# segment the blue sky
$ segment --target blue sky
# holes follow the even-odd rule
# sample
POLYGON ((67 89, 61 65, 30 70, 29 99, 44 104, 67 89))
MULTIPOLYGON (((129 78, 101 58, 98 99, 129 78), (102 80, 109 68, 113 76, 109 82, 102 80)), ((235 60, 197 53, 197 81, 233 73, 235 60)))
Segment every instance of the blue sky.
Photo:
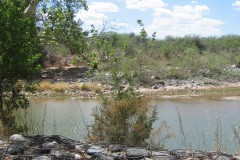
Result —
POLYGON ((139 33, 140 29, 136 21, 141 18, 149 35, 156 31, 158 38, 163 38, 169 35, 180 37, 192 34, 205 37, 208 36, 220 36, 230 34, 236 34, 240 35, 240 0, 88 0, 87 3, 89 7, 89 11, 79 11, 76 17, 84 22, 84 28, 88 28, 93 23, 100 31, 104 25, 106 29, 111 30, 110 28, 115 28, 117 32, 124 33, 139 33))

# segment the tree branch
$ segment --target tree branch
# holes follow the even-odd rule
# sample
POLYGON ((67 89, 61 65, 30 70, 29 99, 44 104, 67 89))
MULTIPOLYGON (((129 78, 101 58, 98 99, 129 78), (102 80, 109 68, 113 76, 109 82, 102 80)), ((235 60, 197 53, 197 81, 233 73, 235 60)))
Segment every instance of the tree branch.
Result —
POLYGON ((37 6, 40 2, 42 0, 31 0, 31 1, 25 10, 24 13, 26 17, 30 17, 36 10, 37 6))

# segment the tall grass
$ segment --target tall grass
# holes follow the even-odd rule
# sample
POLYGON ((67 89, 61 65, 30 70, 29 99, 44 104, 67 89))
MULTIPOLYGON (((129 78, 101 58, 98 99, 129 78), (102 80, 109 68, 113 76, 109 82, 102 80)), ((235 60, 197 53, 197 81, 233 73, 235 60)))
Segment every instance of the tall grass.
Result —
MULTIPOLYGON (((227 142, 229 145, 229 140, 226 139, 225 134, 229 132, 224 132, 223 127, 221 116, 219 113, 219 110, 216 114, 218 115, 216 117, 210 120, 209 119, 209 124, 206 124, 206 126, 210 124, 212 125, 210 129, 210 130, 207 131, 206 129, 199 130, 201 129, 195 124, 195 126, 191 129, 186 130, 182 116, 177 107, 176 110, 178 116, 179 130, 179 134, 181 141, 180 147, 181 146, 187 149, 198 149, 203 150, 206 152, 211 151, 209 150, 214 151, 218 154, 228 151, 229 147, 228 149, 227 142)), ((233 136, 235 137, 235 141, 233 142, 240 144, 239 142, 240 132, 237 131, 235 127, 233 127, 233 136)))
POLYGON ((62 93, 70 88, 70 85, 67 83, 58 82, 58 83, 53 84, 51 88, 53 90, 56 92, 61 92, 62 93))
POLYGON ((157 128, 153 128, 153 129, 148 140, 147 139, 148 145, 150 145, 152 147, 160 149, 165 149, 165 143, 169 140, 176 137, 175 133, 171 130, 171 128, 166 121, 163 121, 159 124, 161 125, 157 128))
POLYGON ((41 81, 38 85, 37 89, 41 91, 51 89, 52 85, 52 83, 48 81, 41 81))
POLYGON ((184 128, 183 129, 183 124, 180 112, 179 111, 177 107, 176 110, 178 115, 179 129, 180 127, 179 131, 181 136, 181 142, 186 148, 187 144, 187 141, 184 128))

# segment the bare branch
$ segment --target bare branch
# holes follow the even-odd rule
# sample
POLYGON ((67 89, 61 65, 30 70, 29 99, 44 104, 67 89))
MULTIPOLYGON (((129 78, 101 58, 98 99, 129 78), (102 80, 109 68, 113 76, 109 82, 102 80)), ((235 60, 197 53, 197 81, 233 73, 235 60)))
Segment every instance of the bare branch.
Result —
POLYGON ((31 0, 31 1, 28 6, 25 10, 24 13, 26 17, 30 17, 36 10, 37 5, 39 4, 41 0, 31 0))

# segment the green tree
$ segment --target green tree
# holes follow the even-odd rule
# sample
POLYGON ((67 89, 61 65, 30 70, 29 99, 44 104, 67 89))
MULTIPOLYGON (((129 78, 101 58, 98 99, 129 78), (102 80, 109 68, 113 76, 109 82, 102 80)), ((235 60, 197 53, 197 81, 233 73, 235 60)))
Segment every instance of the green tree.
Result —
POLYGON ((83 52, 85 45, 84 39, 88 32, 83 32, 81 25, 81 21, 75 21, 75 13, 82 8, 87 9, 86 2, 82 0, 0 0, 0 119, 7 134, 8 130, 10 134, 16 126, 14 115, 14 111, 20 108, 26 108, 28 105, 28 101, 22 93, 21 91, 25 85, 18 80, 23 79, 27 79, 35 75, 40 68, 39 59, 41 56, 41 49, 45 46, 50 44, 52 45, 63 44, 74 54, 81 54, 84 58, 83 52))
POLYGON ((0 119, 4 128, 5 128, 5 133, 10 132, 15 127, 13 111, 19 108, 23 108, 28 106, 28 102, 26 98, 20 93, 22 87, 19 82, 18 86, 15 85, 18 79, 29 78, 35 74, 40 68, 38 61, 40 54, 40 50, 39 41, 37 37, 37 29, 35 26, 35 17, 28 17, 26 18, 23 12, 24 10, 24 4, 19 0, 10 1, 10 0, 5 1, 0 1, 0 29, 1 33, 0 38, 0 119), (2 94, 6 92, 9 94, 2 94))

